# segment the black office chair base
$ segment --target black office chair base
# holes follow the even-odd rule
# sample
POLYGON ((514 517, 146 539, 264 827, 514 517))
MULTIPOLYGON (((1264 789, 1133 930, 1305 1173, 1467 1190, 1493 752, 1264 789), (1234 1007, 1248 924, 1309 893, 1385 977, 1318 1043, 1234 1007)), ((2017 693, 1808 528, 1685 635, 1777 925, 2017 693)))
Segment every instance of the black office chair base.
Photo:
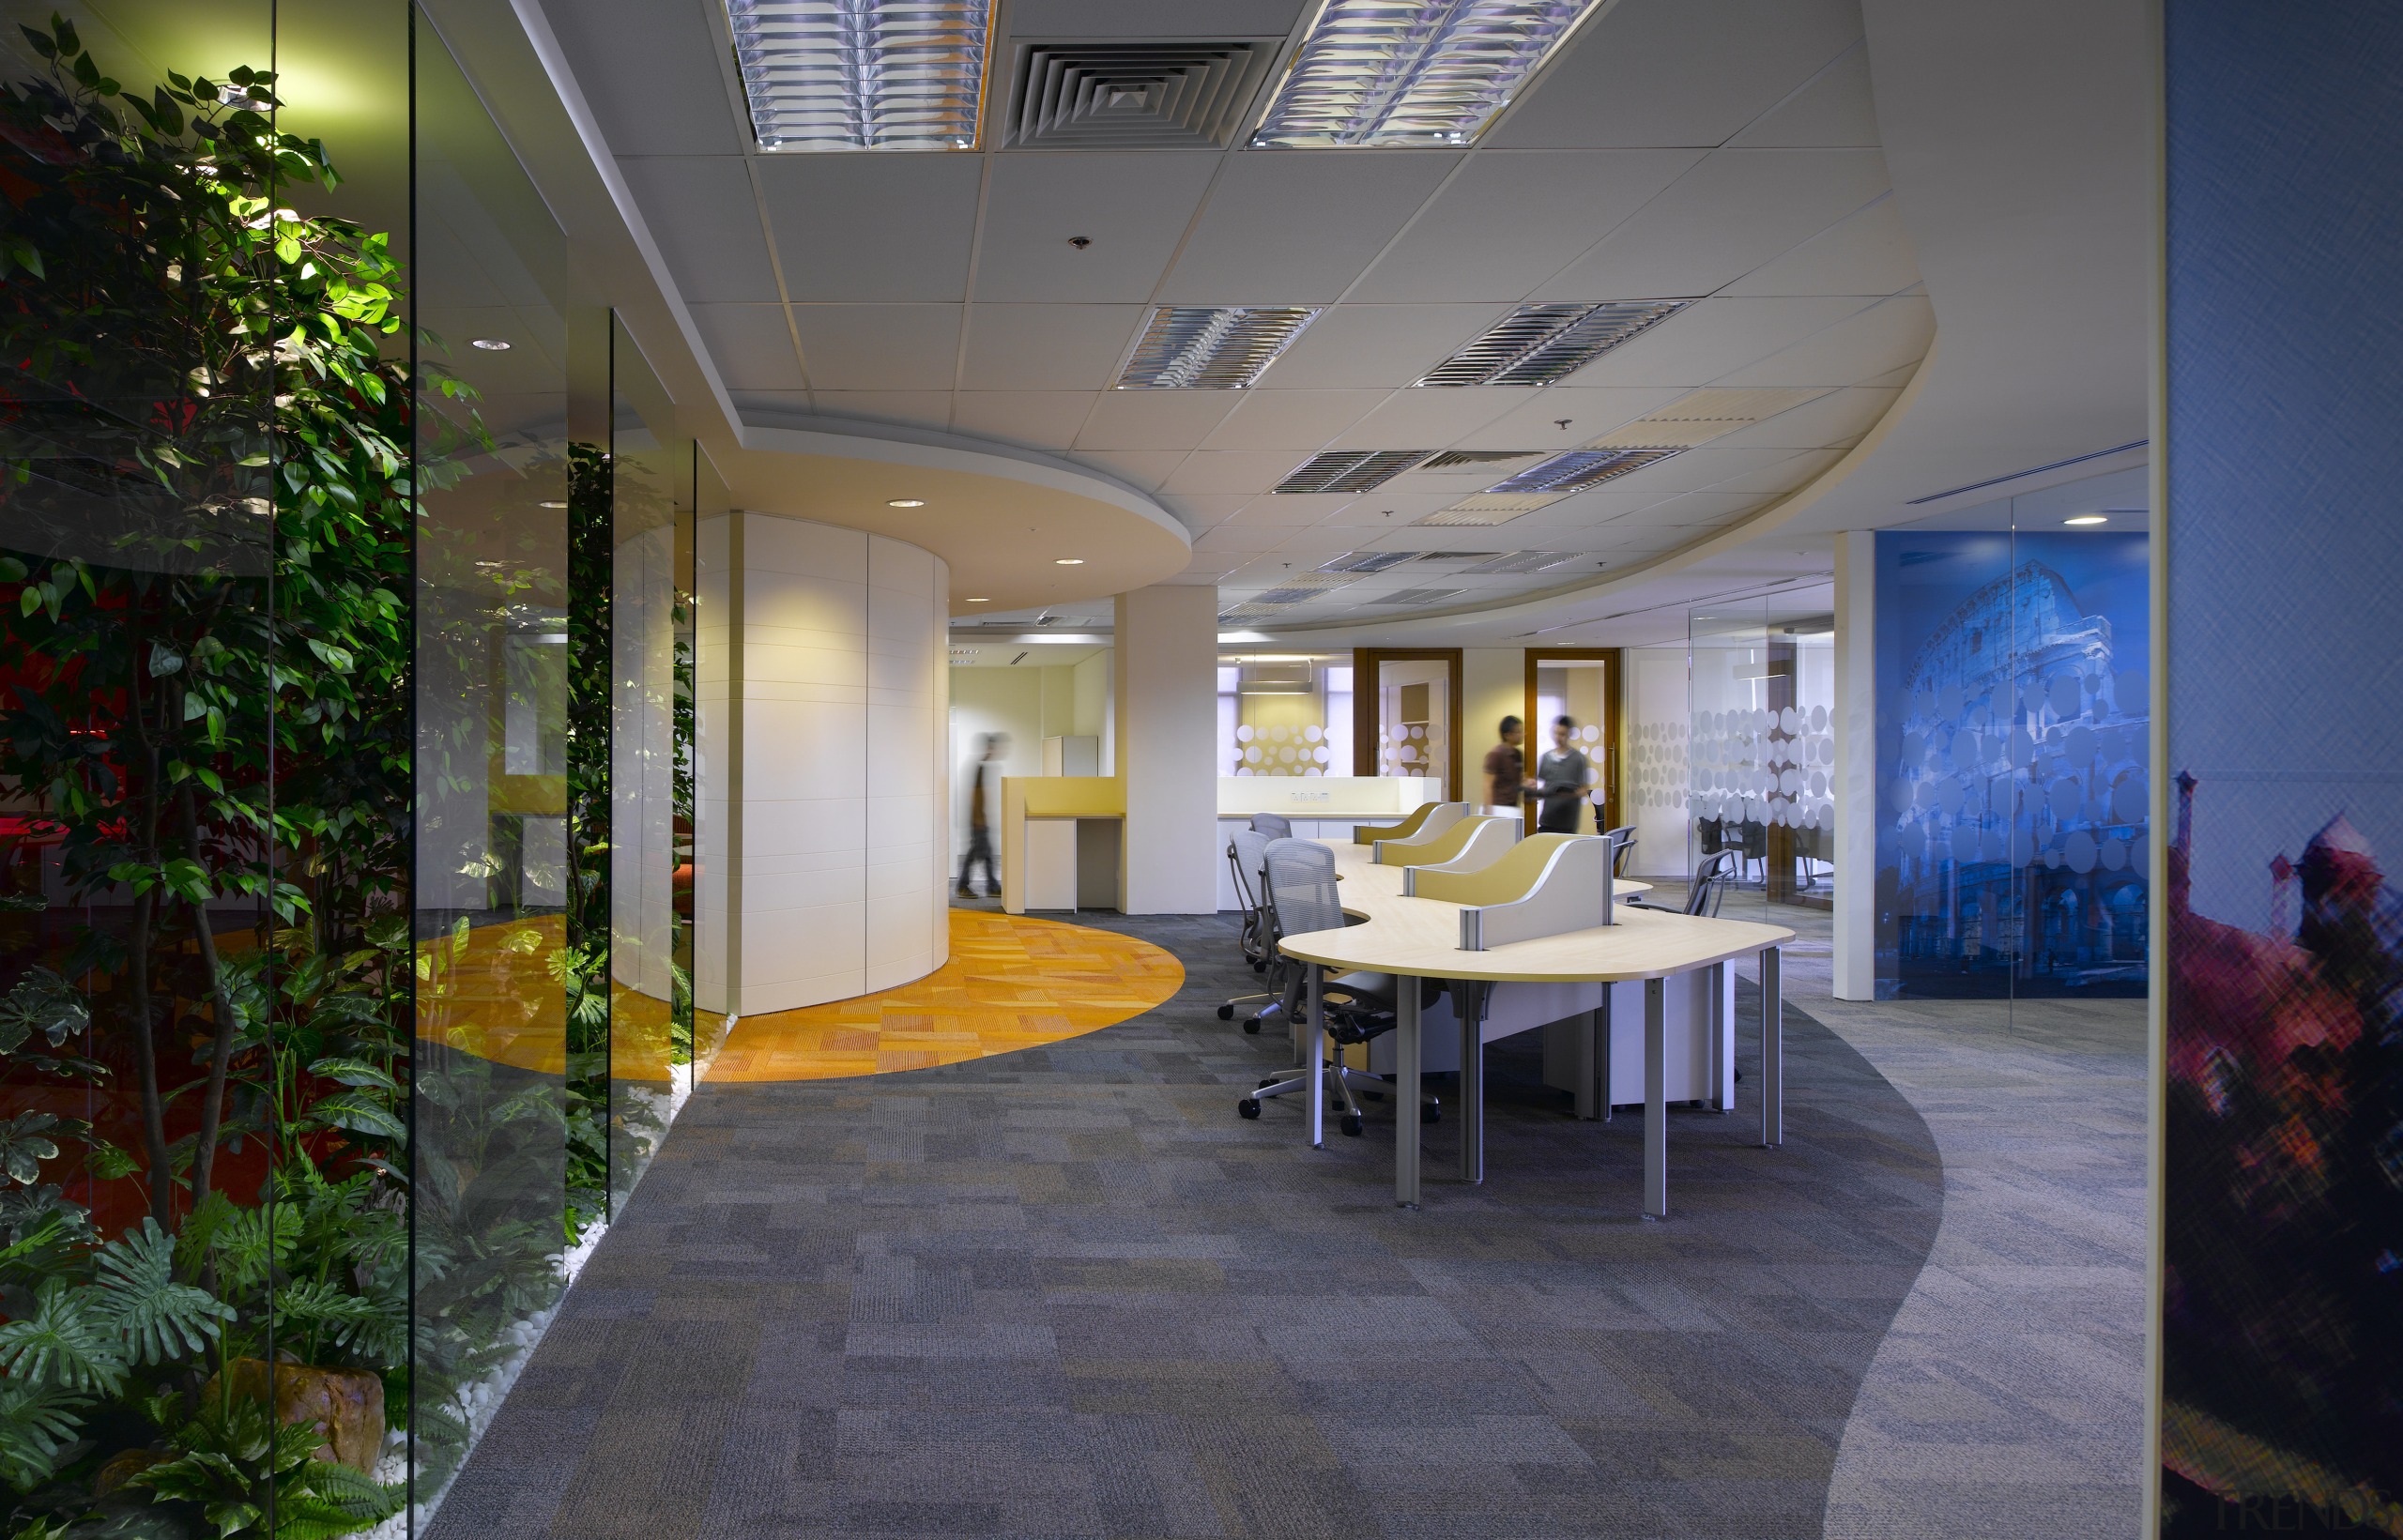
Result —
POLYGON ((1231 1003, 1220 1005, 1217 1009, 1217 1016, 1221 1021, 1232 1020, 1233 1015, 1233 1007, 1231 1003))
POLYGON ((1248 1120, 1258 1120, 1262 1114, 1262 1103, 1256 1098, 1245 1098, 1237 1103, 1237 1110, 1242 1117, 1248 1120))

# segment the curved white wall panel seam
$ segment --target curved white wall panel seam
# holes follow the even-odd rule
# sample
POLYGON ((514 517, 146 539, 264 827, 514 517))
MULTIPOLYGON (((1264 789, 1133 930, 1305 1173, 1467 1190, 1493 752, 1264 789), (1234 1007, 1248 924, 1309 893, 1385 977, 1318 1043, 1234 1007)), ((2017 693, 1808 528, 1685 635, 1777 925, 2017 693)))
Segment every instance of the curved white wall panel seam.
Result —
POLYGON ((939 968, 949 954, 942 751, 948 697, 945 644, 948 567, 926 550, 879 535, 773 514, 743 511, 702 522, 697 543, 704 600, 721 595, 727 623, 701 625, 703 694, 704 725, 701 904, 727 915, 727 954, 714 980, 703 969, 700 1005, 750 1014, 831 1001, 906 983, 939 968))

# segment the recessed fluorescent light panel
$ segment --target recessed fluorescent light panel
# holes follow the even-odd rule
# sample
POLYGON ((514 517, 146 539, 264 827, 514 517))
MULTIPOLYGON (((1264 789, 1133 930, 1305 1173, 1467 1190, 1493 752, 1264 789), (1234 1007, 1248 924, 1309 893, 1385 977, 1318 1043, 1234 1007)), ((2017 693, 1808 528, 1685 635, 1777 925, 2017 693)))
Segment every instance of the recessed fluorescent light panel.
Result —
POLYGON ((1340 572, 1361 575, 1378 572, 1416 558, 1419 553, 1401 551, 1346 552, 1316 569, 1321 572, 1340 572))
POLYGON ((1309 148, 1465 145, 1474 141, 1593 9, 1599 0, 1324 0, 1250 141, 1252 148, 1309 148))
POLYGON ((1549 551, 1520 551, 1461 569, 1463 573, 1487 574, 1522 574, 1542 571, 1577 559, 1577 553, 1549 551))
POLYGON ((1487 488, 1488 495, 1506 496, 1516 495, 1567 494, 1581 491, 1682 452, 1679 447, 1568 451, 1487 488))
POLYGON ((992 0, 725 0, 755 135, 766 151, 947 150, 973 148, 977 145, 992 0))
POLYGON ((1277 494, 1356 493, 1371 490, 1426 459, 1430 451, 1425 450, 1327 451, 1315 455, 1270 490, 1277 494))
POLYGON ((1610 302, 1601 304, 1541 304, 1523 306, 1415 383, 1420 387, 1460 387, 1492 385, 1547 386, 1560 381, 1603 354, 1688 307, 1690 300, 1675 299, 1610 302))
POLYGON ((1320 312, 1314 307, 1234 308, 1219 307, 1163 307, 1156 310, 1116 382, 1116 389, 1240 389, 1248 388, 1320 312))
POLYGON ((1472 471, 1488 465, 1525 459, 1535 459, 1548 452, 1544 450, 1456 450, 1439 453, 1417 468, 1424 471, 1454 470, 1472 471))

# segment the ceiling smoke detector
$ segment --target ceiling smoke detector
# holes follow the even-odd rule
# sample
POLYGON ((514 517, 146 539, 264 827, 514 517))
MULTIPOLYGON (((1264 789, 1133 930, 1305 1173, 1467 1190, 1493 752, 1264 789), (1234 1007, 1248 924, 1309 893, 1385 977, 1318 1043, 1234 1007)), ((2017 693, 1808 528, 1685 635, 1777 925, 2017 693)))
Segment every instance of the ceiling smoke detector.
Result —
POLYGON ((1462 387, 1490 385, 1548 386, 1558 382, 1607 352, 1688 307, 1690 299, 1617 301, 1599 304, 1540 304, 1522 306, 1419 380, 1417 387, 1462 387))
POLYGON ((1244 389, 1249 387, 1320 313, 1317 307, 1164 307, 1156 309, 1115 382, 1115 389, 1244 389))

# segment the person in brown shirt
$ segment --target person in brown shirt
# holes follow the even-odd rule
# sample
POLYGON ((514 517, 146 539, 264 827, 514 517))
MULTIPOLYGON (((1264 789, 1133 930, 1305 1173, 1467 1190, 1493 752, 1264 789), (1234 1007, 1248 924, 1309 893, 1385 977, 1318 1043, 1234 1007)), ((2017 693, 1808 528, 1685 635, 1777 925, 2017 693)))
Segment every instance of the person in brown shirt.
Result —
POLYGON ((1483 765, 1486 805, 1508 816, 1519 812, 1523 793, 1524 762, 1521 745, 1524 738, 1523 722, 1517 715, 1508 715, 1499 724, 1500 742, 1487 754, 1483 765))

